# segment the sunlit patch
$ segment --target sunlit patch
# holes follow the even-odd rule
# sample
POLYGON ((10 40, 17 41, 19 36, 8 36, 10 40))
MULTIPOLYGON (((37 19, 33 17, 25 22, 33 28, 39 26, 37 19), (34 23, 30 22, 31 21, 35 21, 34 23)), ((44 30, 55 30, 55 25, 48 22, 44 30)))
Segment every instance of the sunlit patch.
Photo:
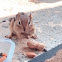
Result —
POLYGON ((13 0, 4 0, 6 1, 0 0, 0 17, 3 17, 13 15, 19 12, 27 12, 36 11, 41 9, 45 9, 57 7, 62 6, 62 1, 60 1, 52 3, 42 3, 36 4, 32 2, 28 2, 28 0, 15 0, 17 1, 13 0))

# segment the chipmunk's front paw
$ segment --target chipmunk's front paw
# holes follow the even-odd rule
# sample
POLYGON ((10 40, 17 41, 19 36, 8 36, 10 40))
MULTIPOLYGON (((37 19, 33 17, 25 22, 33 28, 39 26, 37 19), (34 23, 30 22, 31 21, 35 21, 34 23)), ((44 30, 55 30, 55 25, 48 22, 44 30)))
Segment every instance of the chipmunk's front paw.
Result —
POLYGON ((30 37, 31 36, 26 36, 25 38, 29 39, 30 37))
POLYGON ((7 38, 11 38, 12 37, 8 35, 4 36, 7 38))
POLYGON ((37 37, 36 33, 35 35, 34 33, 31 37, 31 38, 36 39, 37 37))

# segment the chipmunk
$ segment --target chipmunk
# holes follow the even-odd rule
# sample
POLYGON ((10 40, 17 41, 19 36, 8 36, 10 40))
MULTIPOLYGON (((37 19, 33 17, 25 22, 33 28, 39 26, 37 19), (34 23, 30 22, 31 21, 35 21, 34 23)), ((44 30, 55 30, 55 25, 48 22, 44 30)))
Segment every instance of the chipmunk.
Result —
POLYGON ((11 37, 16 36, 18 38, 24 38, 22 37, 29 38, 35 38, 33 39, 37 38, 36 34, 35 33, 35 27, 34 27, 31 14, 29 15, 26 14, 26 13, 20 12, 22 13, 19 13, 15 16, 17 17, 11 18, 9 19, 10 23, 9 27, 11 32, 11 34, 4 37, 9 38, 13 38, 11 37))

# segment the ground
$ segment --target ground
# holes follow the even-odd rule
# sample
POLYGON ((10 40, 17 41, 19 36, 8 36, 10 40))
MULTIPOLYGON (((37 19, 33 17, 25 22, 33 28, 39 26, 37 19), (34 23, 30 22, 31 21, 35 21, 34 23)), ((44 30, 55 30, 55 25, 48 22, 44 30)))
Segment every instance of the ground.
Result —
MULTIPOLYGON (((36 0, 36 2, 28 2, 28 0, 22 0, 24 1, 20 0, 15 0, 17 1, 13 0, 7 0, 3 1, 5 0, 0 0, 0 37, 4 37, 4 36, 9 34, 10 32, 8 25, 9 27, 9 23, 8 18, 18 13, 19 12, 25 12, 29 14, 31 13, 33 17, 33 22, 35 26, 36 30, 36 33, 38 37, 36 40, 39 42, 41 42, 45 44, 47 49, 48 50, 49 50, 62 43, 62 37, 61 39, 62 35, 62 0, 36 0), (3 20, 7 22, 2 22, 3 20)), ((16 45, 14 54, 13 59, 13 61, 11 62, 24 62, 30 60, 30 59, 25 56, 23 55, 25 54, 22 54, 21 48, 22 50, 21 45, 22 45, 26 42, 22 42, 22 41, 26 41, 28 40, 24 39, 20 42, 20 39, 19 41, 17 40, 12 40, 14 41, 16 45)), ((41 54, 41 52, 37 51, 38 52, 34 52, 37 54, 41 54)), ((23 51, 26 51, 26 47, 25 50, 23 51)))

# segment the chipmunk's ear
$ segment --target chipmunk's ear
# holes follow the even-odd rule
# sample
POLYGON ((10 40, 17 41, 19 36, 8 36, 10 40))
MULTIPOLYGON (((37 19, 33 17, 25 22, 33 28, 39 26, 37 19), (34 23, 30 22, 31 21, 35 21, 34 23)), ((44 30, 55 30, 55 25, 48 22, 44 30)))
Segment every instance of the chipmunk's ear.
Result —
POLYGON ((12 19, 15 21, 15 17, 11 18, 9 18, 10 23, 12 19))
POLYGON ((20 13, 19 12, 16 16, 16 20, 17 19, 20 17, 20 13))
POLYGON ((10 23, 12 19, 13 18, 9 18, 10 23))
POLYGON ((29 16, 30 20, 31 22, 32 17, 31 12, 29 16))

